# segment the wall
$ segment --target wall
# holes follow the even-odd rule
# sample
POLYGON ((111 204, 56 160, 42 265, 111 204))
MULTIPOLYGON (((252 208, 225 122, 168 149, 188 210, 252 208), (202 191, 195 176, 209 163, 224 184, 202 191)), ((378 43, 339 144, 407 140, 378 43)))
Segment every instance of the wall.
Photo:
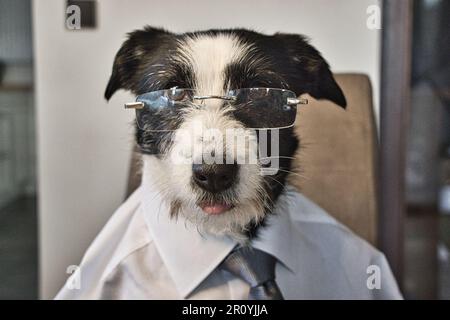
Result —
POLYGON ((86 248, 113 211, 123 200, 131 141, 131 113, 123 110, 122 104, 133 97, 125 93, 116 94, 107 105, 102 96, 111 68, 114 55, 124 39, 124 33, 147 24, 165 27, 175 32, 217 27, 247 27, 268 33, 280 31, 306 34, 312 38, 312 43, 323 53, 335 72, 353 71, 369 74, 374 84, 376 97, 378 92, 379 42, 379 31, 366 29, 366 7, 371 4, 378 4, 377 0, 353 0, 341 1, 319 0, 296 0, 282 1, 270 0, 187 1, 183 3, 179 0, 126 1, 116 0, 98 1, 98 28, 94 30, 69 31, 64 28, 64 0, 35 1, 33 3, 36 93, 38 126, 38 160, 40 231, 40 275, 41 297, 52 298, 67 276, 65 272, 68 265, 77 264, 86 248))

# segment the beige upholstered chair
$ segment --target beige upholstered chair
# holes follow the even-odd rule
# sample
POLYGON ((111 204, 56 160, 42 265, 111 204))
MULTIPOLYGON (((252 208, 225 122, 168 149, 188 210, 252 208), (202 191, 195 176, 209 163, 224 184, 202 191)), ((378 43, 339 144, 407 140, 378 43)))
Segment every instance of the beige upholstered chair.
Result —
MULTIPOLYGON (((309 105, 299 107, 297 118, 296 129, 301 141, 301 147, 296 156, 296 166, 300 175, 292 174, 289 181, 304 194, 325 209, 333 216, 363 238, 374 244, 376 243, 377 209, 376 180, 376 163, 377 137, 373 111, 371 85, 367 76, 359 74, 336 74, 336 79, 343 90, 348 103, 346 111, 326 100, 317 101, 309 97, 309 105)), ((128 195, 138 186, 140 181, 138 156, 134 151, 128 185, 128 195)))
POLYGON ((376 183, 376 171, 377 137, 373 111, 371 85, 367 76, 358 74, 337 74, 336 79, 343 90, 347 100, 347 109, 343 110, 329 101, 309 99, 309 105, 299 109, 297 116, 297 131, 301 141, 301 147, 296 157, 300 172, 303 177, 292 176, 291 181, 299 190, 356 233, 372 243, 376 244, 377 208, 376 183))

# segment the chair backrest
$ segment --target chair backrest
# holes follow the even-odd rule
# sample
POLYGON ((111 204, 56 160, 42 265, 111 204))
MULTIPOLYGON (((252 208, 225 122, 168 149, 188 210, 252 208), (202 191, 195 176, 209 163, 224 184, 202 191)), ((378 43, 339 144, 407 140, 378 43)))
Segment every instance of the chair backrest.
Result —
POLYGON ((347 100, 347 106, 345 110, 326 100, 315 100, 309 97, 309 104, 298 109, 296 128, 300 141, 300 147, 296 157, 296 165, 301 175, 291 175, 290 182, 304 194, 357 234, 371 243, 376 245, 377 215, 377 183, 376 179, 377 147, 377 133, 373 109, 371 85, 367 76, 359 74, 336 74, 335 78, 343 90, 347 100))
MULTIPOLYGON (((309 104, 299 108, 296 125, 296 131, 301 140, 299 150, 296 156, 294 174, 290 174, 290 182, 304 194, 357 234, 375 245, 376 240, 377 220, 376 167, 377 133, 374 118, 371 87, 368 76, 359 74, 336 74, 336 79, 343 90, 348 103, 346 111, 328 101, 323 100, 319 101, 309 97, 309 104)), ((140 184, 140 158, 136 149, 132 155, 127 192, 128 196, 140 184)))

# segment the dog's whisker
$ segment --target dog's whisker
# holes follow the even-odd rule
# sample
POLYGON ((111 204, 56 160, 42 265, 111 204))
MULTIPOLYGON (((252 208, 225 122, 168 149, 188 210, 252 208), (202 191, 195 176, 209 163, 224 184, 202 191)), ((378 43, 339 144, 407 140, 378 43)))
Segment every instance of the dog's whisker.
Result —
POLYGON ((278 170, 286 173, 295 175, 303 179, 309 180, 307 179, 309 178, 299 173, 291 171, 292 170, 286 170, 279 168, 278 169, 278 170))
POLYGON ((274 178, 270 176, 268 176, 266 177, 273 181, 277 183, 282 187, 284 188, 284 186, 281 182, 274 178))

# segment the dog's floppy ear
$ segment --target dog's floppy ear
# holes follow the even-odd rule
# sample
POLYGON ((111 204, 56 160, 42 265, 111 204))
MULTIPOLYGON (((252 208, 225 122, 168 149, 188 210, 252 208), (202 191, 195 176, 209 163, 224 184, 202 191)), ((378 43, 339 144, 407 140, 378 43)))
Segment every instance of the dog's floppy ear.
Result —
POLYGON ((139 91, 144 74, 151 65, 155 64, 157 60, 165 56, 173 39, 173 34, 162 29, 147 26, 140 30, 134 31, 128 34, 128 38, 121 47, 115 57, 111 75, 105 91, 104 96, 107 100, 119 89, 125 89, 135 92, 139 91))
POLYGON ((312 46, 308 42, 303 36, 294 34, 288 34, 278 33, 273 36, 280 41, 283 48, 288 51, 289 66, 289 70, 286 69, 287 79, 292 90, 298 94, 307 93, 318 99, 326 99, 334 102, 341 107, 345 108, 347 104, 345 97, 341 89, 335 80, 331 72, 328 64, 318 51, 312 46))

